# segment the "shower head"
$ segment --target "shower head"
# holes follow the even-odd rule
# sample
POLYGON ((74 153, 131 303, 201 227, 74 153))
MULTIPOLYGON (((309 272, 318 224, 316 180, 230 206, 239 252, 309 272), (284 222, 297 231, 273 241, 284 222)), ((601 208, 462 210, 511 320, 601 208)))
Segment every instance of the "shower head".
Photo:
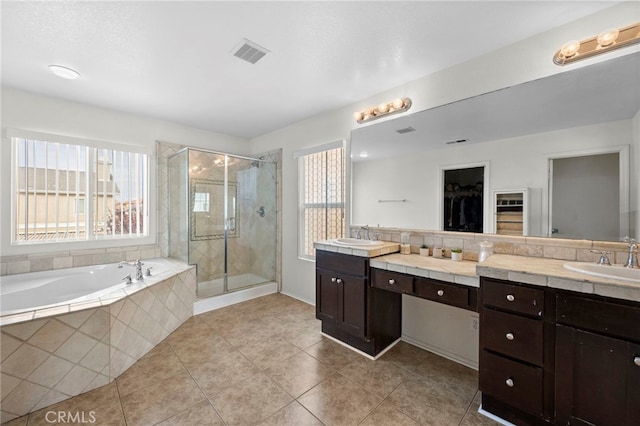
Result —
POLYGON ((259 168, 260 166, 260 161, 256 160, 252 160, 250 164, 252 168, 253 167, 259 168))

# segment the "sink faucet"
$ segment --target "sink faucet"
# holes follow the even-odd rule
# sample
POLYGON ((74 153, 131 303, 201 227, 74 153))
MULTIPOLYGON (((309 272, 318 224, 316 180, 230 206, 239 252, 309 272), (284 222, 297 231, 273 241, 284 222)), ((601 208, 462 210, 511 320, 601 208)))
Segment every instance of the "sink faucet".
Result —
POLYGON ((362 225, 361 229, 364 230, 364 238, 365 240, 369 240, 370 239, 369 232, 369 226, 367 225, 363 226, 362 225))
POLYGON ((638 260, 638 244, 635 239, 631 239, 627 236, 624 240, 624 242, 628 243, 628 255, 627 260, 624 265, 624 267, 631 268, 640 268, 638 260))

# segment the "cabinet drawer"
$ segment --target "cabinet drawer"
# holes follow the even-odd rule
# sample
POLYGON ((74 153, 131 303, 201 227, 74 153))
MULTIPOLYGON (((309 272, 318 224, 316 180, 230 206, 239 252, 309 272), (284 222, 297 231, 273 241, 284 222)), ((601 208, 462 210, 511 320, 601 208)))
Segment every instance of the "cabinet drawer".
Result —
POLYGON ((537 365, 542 366, 543 362, 543 321, 483 308, 480 331, 484 348, 537 365))
POLYGON ((640 308, 621 303, 599 300, 577 295, 562 293, 558 293, 556 297, 556 318, 558 323, 573 326, 611 336, 629 339, 640 343, 640 308))
POLYGON ((410 275, 384 270, 372 268, 372 285, 375 287, 386 290, 402 293, 411 294, 413 293, 414 277, 410 275))
POLYGON ((483 350, 481 352, 479 386, 481 391, 517 408, 538 416, 543 416, 543 372, 541 368, 531 366, 507 359, 483 350))
POLYGON ((330 270, 356 276, 366 276, 368 267, 368 258, 318 250, 316 252, 316 267, 321 269, 330 270))
POLYGON ((483 304, 486 306, 491 306, 515 312, 538 317, 542 317, 543 313, 544 295, 544 290, 510 284, 496 280, 483 278, 481 284, 483 304))
POLYGON ((469 288, 446 283, 440 281, 422 278, 418 278, 416 282, 416 292, 417 296, 427 299, 450 305, 463 308, 468 308, 470 305, 469 292, 469 288))

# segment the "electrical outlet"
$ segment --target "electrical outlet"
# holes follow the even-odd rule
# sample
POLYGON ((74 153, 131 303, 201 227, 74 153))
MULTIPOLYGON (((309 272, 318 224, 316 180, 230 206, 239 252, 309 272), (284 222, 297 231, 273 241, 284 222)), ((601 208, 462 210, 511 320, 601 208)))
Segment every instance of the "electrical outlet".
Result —
POLYGON ((471 315, 473 316, 470 316, 470 329, 473 330, 478 330, 479 328, 479 317, 475 316, 471 315))

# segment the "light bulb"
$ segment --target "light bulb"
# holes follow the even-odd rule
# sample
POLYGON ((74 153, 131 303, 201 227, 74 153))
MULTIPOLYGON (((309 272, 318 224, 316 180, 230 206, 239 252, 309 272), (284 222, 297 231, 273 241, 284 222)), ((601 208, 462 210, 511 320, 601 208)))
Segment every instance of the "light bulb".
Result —
POLYGON ((402 98, 398 98, 393 101, 393 105, 392 103, 394 109, 399 109, 403 107, 404 105, 404 101, 402 98))
POLYGON ((389 110, 389 105, 386 103, 380 103, 377 108, 380 113, 387 113, 389 110))
POLYGON ((74 80, 80 78, 80 74, 76 71, 70 68, 59 65, 49 65, 48 67, 51 72, 55 75, 62 78, 67 79, 74 80))
POLYGON ((361 121, 363 119, 364 115, 362 112, 355 112, 353 115, 354 119, 357 121, 361 121))
POLYGON ((615 28, 611 28, 613 29, 608 29, 600 33, 597 37, 597 41, 600 47, 606 47, 613 44, 617 39, 619 35, 619 30, 615 28))
POLYGON ((566 58, 570 58, 576 55, 578 52, 580 48, 580 41, 576 40, 571 40, 562 45, 560 49, 560 53, 562 57, 566 58))

